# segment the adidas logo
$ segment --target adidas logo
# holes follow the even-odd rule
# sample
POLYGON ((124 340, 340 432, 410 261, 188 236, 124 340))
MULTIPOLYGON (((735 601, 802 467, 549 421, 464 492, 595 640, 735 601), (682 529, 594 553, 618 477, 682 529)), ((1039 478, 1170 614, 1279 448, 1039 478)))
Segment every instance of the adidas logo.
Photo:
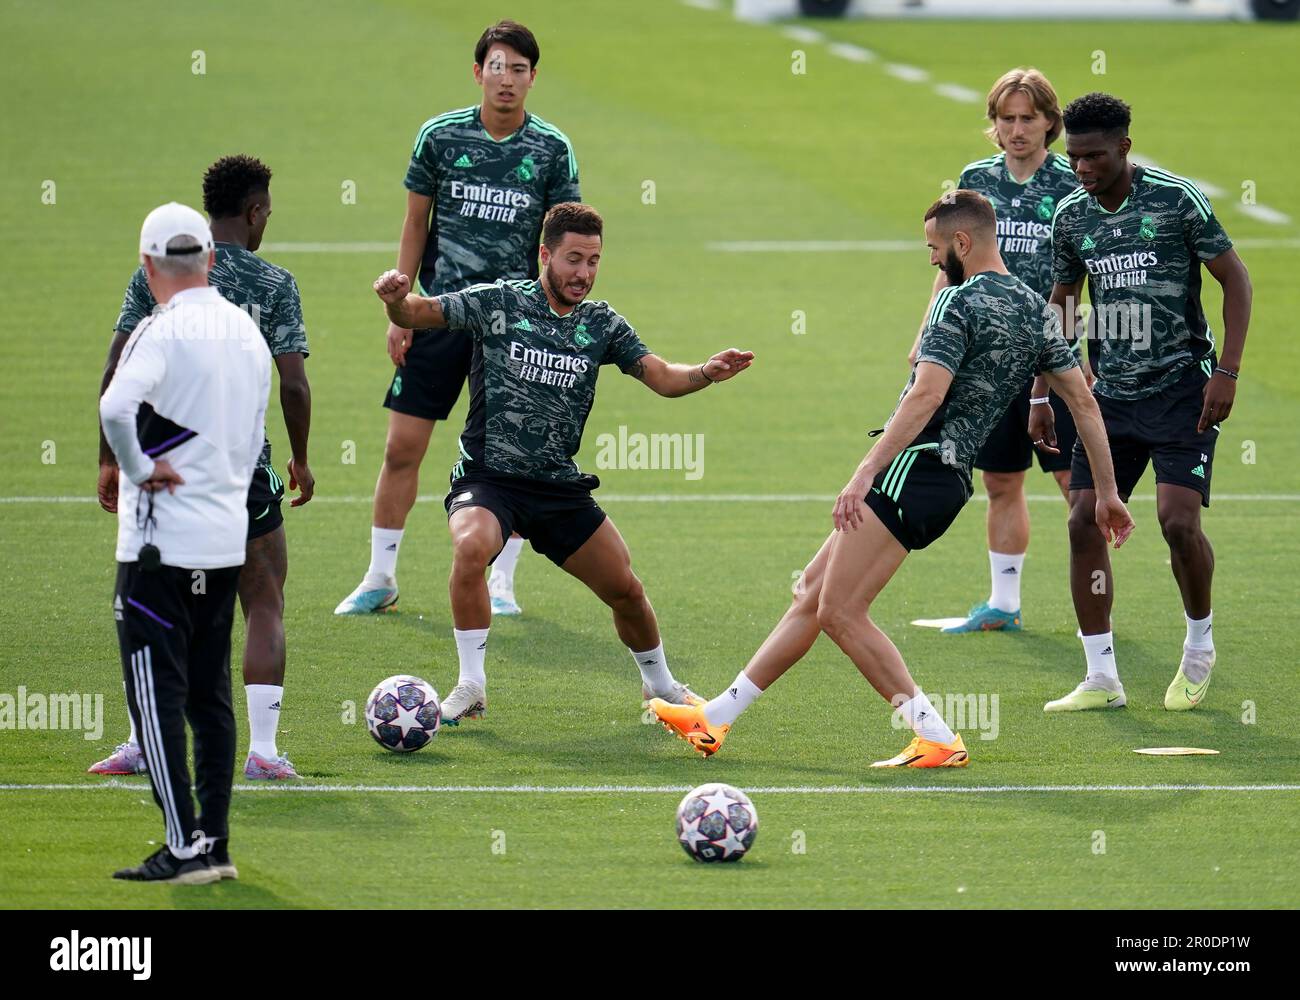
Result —
POLYGON ((656 661, 653 658, 642 661, 643 665, 648 666, 654 666, 656 661))
POLYGON ((454 166, 460 168, 468 168, 473 166, 473 163, 467 154, 463 154, 454 162, 454 166))
POLYGON ((513 325, 513 329, 531 332, 532 328, 528 318, 524 318, 513 325))
POLYGON ((1113 655, 1113 649, 1111 646, 1107 646, 1106 648, 1102 650, 1100 655, 1113 655))
POLYGON ((1191 474, 1203 479, 1205 478, 1205 470, 1203 464, 1199 464, 1191 470, 1191 474))
POLYGON ((487 644, 485 639, 478 648, 479 651, 485 650, 487 644))
POLYGON ((279 711, 281 708, 281 702, 277 700, 276 702, 268 706, 268 710, 272 710, 279 711))
POLYGON ((733 699, 738 699, 738 689, 734 687, 728 690, 730 695, 733 699))
POLYGON ((1095 249, 1096 245, 1091 236, 1086 234, 1080 246, 1081 250, 1087 251, 1095 249))
POLYGON ((398 547, 396 543, 390 543, 385 549, 385 551, 393 552, 397 551, 398 547))
POLYGON ((1208 624, 1203 631, 1203 635, 1211 633, 1212 628, 1212 624, 1208 624))
POLYGON ((1008 567, 1002 571, 1002 575, 1017 575, 1017 571, 1015 567, 1008 567))

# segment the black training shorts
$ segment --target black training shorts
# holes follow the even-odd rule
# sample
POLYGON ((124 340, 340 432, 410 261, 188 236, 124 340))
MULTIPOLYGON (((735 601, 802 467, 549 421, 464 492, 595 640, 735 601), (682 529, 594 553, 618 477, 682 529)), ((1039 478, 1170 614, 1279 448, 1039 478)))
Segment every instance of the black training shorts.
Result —
POLYGON ((865 500, 867 505, 907 550, 925 548, 943 534, 955 519, 971 495, 969 480, 959 471, 941 460, 938 444, 913 444, 903 451, 875 480, 865 500))
POLYGON ((469 372, 473 350, 473 337, 467 332, 441 329, 413 331, 412 340, 405 357, 405 364, 397 368, 385 398, 383 405, 393 411, 429 420, 445 420, 455 405, 469 372))
MULTIPOLYGON (((1117 400, 1099 395, 1095 397, 1106 426, 1119 495, 1126 501, 1143 475, 1149 460, 1155 467, 1156 482, 1183 486, 1201 493, 1202 506, 1209 507, 1212 465, 1219 427, 1215 424, 1198 434, 1197 425, 1204 406, 1203 391, 1214 363, 1203 361, 1190 366, 1178 381, 1155 395, 1135 400, 1117 400)), ((1074 448, 1070 490, 1088 490, 1094 487, 1089 461, 1081 441, 1074 448)))
POLYGON ((472 470, 453 480, 444 504, 449 516, 466 507, 482 507, 491 511, 500 523, 503 544, 515 532, 528 539, 535 550, 560 566, 590 538, 605 520, 606 515, 591 496, 591 491, 599 487, 599 478, 585 474, 572 481, 553 481, 529 479, 483 470, 472 470))

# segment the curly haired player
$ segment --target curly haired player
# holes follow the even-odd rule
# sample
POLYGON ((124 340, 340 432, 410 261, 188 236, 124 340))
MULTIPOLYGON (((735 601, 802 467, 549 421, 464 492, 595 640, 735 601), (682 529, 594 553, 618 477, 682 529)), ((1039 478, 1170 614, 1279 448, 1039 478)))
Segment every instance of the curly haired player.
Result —
MULTIPOLYGON (((1150 463, 1155 467, 1157 513, 1183 603, 1186 633, 1180 665, 1164 696, 1166 709, 1191 710, 1203 699, 1215 660, 1211 596, 1215 554, 1201 528, 1200 507, 1209 505, 1212 464, 1220 423, 1231 413, 1253 299, 1247 272, 1204 195, 1193 182, 1164 170, 1130 163, 1130 106, 1112 95, 1091 92, 1065 108, 1066 152, 1082 186, 1060 202, 1053 220, 1053 304, 1071 318, 1086 278, 1091 298, 1090 354, 1096 358, 1095 393, 1109 433, 1110 452, 1121 497, 1127 498, 1150 463), (1200 300, 1202 263, 1223 289, 1224 342, 1220 358, 1200 300)), ((1123 707, 1127 700, 1118 676, 1112 626, 1113 580, 1108 553, 1087 527, 1096 494, 1093 457, 1075 446, 1070 487, 1071 586, 1085 654, 1086 678, 1070 693, 1045 705, 1049 712, 1123 707)), ((1052 452, 1056 444, 1052 407, 1042 404, 1031 407, 1030 432, 1039 447, 1052 452)), ((1040 399, 1048 388, 1039 380, 1032 392, 1040 399)))
MULTIPOLYGON (((308 347, 298 287, 292 273, 257 256, 271 212, 270 169, 252 156, 236 155, 220 158, 208 168, 203 178, 203 202, 215 243, 215 261, 208 280, 224 297, 250 314, 268 344, 279 376, 281 405, 292 454, 286 468, 290 488, 301 492, 289 505, 295 508, 310 501, 316 485, 307 461, 312 398, 305 368, 308 347)), ((286 651, 283 618, 287 547, 281 504, 285 483, 272 464, 270 442, 265 440, 248 494, 248 538, 245 561, 239 576, 238 593, 247 628, 243 667, 251 740, 243 774, 250 780, 277 780, 298 778, 292 763, 276 748, 276 732, 283 702, 286 651)), ((154 312, 156 305, 141 267, 130 280, 108 354, 100 395, 111 383, 124 344, 138 324, 154 312)), ((134 727, 127 741, 88 770, 105 775, 143 773, 146 766, 134 727)), ((116 511, 118 468, 101 430, 99 498, 104 510, 116 511)))

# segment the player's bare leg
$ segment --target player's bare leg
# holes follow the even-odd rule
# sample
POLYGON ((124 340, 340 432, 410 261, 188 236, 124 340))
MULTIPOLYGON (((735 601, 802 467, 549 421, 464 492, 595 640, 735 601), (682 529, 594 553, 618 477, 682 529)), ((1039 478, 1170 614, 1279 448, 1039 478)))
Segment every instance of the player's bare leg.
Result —
POLYGON ((428 446, 436 421, 390 410, 384 458, 377 482, 373 505, 373 523, 375 527, 387 529, 403 529, 408 515, 416 500, 418 492, 419 470, 428 446))
POLYGON ((895 645, 870 618, 871 604, 904 562, 908 552, 868 506, 857 529, 838 532, 833 539, 818 608, 818 624, 851 660, 876 691, 899 711, 916 736, 899 755, 872 765, 884 767, 966 766, 968 755, 960 736, 954 733, 915 683, 895 645))
POLYGON ((982 478, 988 499, 986 527, 991 579, 990 597, 972 608, 965 623, 943 629, 948 634, 987 631, 1019 631, 1022 627, 1020 595, 1020 583, 1030 535, 1029 511, 1025 493, 1025 472, 983 472, 982 478))
POLYGON ((285 672, 286 650, 283 618, 284 606, 284 587, 287 576, 287 547, 285 530, 282 524, 276 530, 247 542, 245 561, 238 582, 238 594, 246 625, 246 639, 243 663, 244 684, 283 685, 285 672))
POLYGON ((1069 499, 1069 486, 1071 475, 1070 470, 1066 469, 1064 470, 1056 470, 1051 473, 1063 497, 1068 503, 1069 499))
POLYGON ((1030 534, 1029 510, 1025 495, 1025 472, 992 472, 984 471, 982 477, 989 503, 986 522, 988 544, 991 551, 1012 554, 1022 554, 1027 551, 1030 534))
POLYGON ((363 614, 389 610, 397 604, 396 566, 405 523, 418 495, 419 471, 436 421, 390 410, 384 458, 375 491, 372 520, 372 553, 369 568, 361 583, 335 610, 335 614, 363 614))
POLYGON ((642 676, 644 698, 661 698, 671 703, 698 701, 686 686, 673 678, 665 656, 656 616, 639 579, 632 570, 630 553, 624 540, 611 519, 607 516, 591 537, 564 562, 562 568, 583 583, 611 609, 616 632, 633 657, 642 676))
POLYGON ((1210 615, 1212 580, 1215 563, 1213 549, 1201 526, 1201 494, 1193 489, 1168 483, 1157 483, 1157 513, 1162 532, 1169 547, 1173 574, 1179 586, 1187 616, 1196 620, 1210 615))
POLYGON ((1106 538, 1097 526, 1095 518, 1096 493, 1093 489, 1072 490, 1069 497, 1070 585, 1086 658, 1085 680, 1069 694, 1046 704, 1045 711, 1070 711, 1124 707, 1126 699, 1118 676, 1111 623, 1111 611, 1113 603, 1113 576, 1106 538))
POLYGON ((275 530, 247 542, 245 561, 238 582, 238 593, 246 627, 243 673, 251 738, 245 765, 245 777, 252 780, 297 779, 297 774, 287 757, 280 754, 276 745, 276 734, 283 700, 286 653, 284 622, 284 587, 287 574, 287 547, 285 530, 282 525, 275 530))
POLYGON ((832 533, 804 569, 795 586, 791 605, 763 643, 750 659, 743 672, 745 677, 760 690, 765 690, 808 652, 822 631, 818 621, 818 609, 825 572, 835 534, 832 533))
POLYGON ((825 570, 835 536, 833 532, 804 569, 794 587, 791 605, 730 687, 706 704, 698 707, 680 707, 652 700, 650 706, 667 729, 687 742, 702 755, 708 756, 720 749, 734 721, 766 689, 807 654, 821 632, 817 612, 825 570))
POLYGON ((836 643, 883 698, 891 702, 901 695, 909 699, 917 693, 917 688, 894 644, 869 618, 870 605, 905 559, 907 551, 868 507, 858 530, 837 532, 833 538, 817 611, 818 626, 836 643))
POLYGON ((488 634, 491 622, 491 607, 485 574, 488 566, 504 545, 501 523, 493 512, 483 507, 464 507, 452 514, 448 522, 453 548, 453 559, 449 582, 450 599, 459 663, 459 677, 456 685, 442 703, 444 721, 455 726, 464 718, 480 718, 486 713, 486 691, 485 658, 488 634))
POLYGON ((1157 512, 1162 531, 1170 551, 1172 569, 1183 600, 1187 629, 1180 666, 1166 693, 1164 706, 1171 710, 1188 710, 1199 704, 1205 694, 1216 657, 1212 633, 1212 581, 1215 563, 1213 549, 1201 526, 1201 496, 1198 491, 1174 484, 1157 483, 1157 512))

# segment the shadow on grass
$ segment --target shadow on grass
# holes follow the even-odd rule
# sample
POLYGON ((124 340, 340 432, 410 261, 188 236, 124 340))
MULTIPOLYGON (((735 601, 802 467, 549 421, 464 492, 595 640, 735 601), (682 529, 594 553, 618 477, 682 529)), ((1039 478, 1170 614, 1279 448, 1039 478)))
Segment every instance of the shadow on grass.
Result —
POLYGON ((246 872, 244 878, 237 880, 226 880, 207 886, 174 886, 171 891, 171 902, 177 910, 238 909, 304 909, 302 905, 288 901, 270 889, 256 883, 256 877, 250 878, 246 872))

